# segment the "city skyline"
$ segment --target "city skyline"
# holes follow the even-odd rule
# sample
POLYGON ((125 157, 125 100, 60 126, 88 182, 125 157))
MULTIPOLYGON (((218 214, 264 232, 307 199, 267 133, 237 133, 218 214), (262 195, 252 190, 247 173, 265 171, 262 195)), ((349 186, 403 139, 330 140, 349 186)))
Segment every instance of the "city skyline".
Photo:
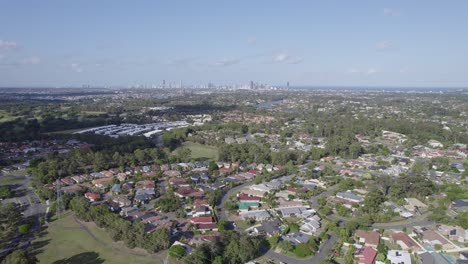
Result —
POLYGON ((210 82, 218 84, 248 84, 252 81, 276 85, 306 86, 461 87, 468 87, 468 35, 464 33, 468 20, 464 13, 468 6, 465 1, 454 1, 448 6, 435 1, 365 1, 344 3, 340 1, 279 3, 241 1, 233 3, 222 3, 211 1, 196 3, 179 1, 163 2, 141 1, 135 4, 121 1, 77 2, 46 1, 25 3, 4 1, 0 5, 0 22, 4 25, 0 33, 0 86, 39 86, 71 86, 80 87, 84 84, 94 86, 129 86, 137 84, 159 84, 164 80, 179 83, 198 85, 210 82))

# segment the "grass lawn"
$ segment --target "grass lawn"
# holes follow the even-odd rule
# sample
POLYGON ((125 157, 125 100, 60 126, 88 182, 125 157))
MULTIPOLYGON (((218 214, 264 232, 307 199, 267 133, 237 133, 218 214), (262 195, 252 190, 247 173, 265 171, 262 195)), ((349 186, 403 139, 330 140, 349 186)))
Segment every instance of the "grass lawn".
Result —
POLYGON ((86 225, 90 231, 99 241, 95 239, 79 224, 74 220, 71 213, 69 213, 61 218, 50 223, 49 226, 40 237, 33 242, 32 246, 40 263, 52 263, 56 264, 63 263, 113 263, 117 264, 136 263, 162 263, 163 256, 160 260, 150 257, 152 256, 142 250, 132 250, 127 248, 121 243, 113 242, 108 234, 104 230, 99 228, 92 223, 87 223, 86 225))
POLYGON ((11 121, 17 119, 15 118, 19 118, 22 116, 12 116, 7 112, 4 110, 0 110, 0 123, 5 122, 11 121))
POLYGON ((0 176, 0 185, 7 185, 14 184, 23 180, 24 178, 25 177, 17 176, 13 176, 10 175, 6 176, 0 176))
POLYGON ((80 112, 84 115, 89 116, 98 116, 104 114, 108 113, 107 112, 95 111, 84 111, 80 112))
POLYGON ((205 145, 191 142, 187 142, 183 144, 183 146, 189 148, 191 151, 191 157, 192 159, 201 160, 215 160, 215 162, 218 158, 218 149, 213 146, 205 145))
POLYGON ((18 182, 22 181, 25 179, 25 175, 27 174, 26 170, 15 170, 4 175, 0 176, 0 184, 3 185, 14 184, 18 182))

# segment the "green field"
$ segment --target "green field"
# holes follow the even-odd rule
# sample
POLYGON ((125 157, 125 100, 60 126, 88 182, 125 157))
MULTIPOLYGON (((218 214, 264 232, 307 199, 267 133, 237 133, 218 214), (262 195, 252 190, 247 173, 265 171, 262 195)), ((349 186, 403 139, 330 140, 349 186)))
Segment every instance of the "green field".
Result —
POLYGON ((0 110, 0 123, 5 122, 11 121, 17 119, 15 118, 19 118, 22 116, 12 116, 7 112, 4 110, 0 110))
POLYGON ((0 176, 0 185, 8 185, 17 183, 22 181, 23 179, 24 181, 24 177, 21 177, 8 175, 6 176, 0 176))
POLYGON ((165 256, 162 252, 160 256, 156 255, 151 255, 142 250, 130 249, 124 246, 121 242, 117 243, 112 241, 110 237, 104 230, 99 228, 93 223, 85 223, 85 227, 76 222, 71 212, 58 220, 49 223, 49 227, 32 243, 33 253, 35 253, 39 263, 52 263, 56 264, 63 263, 113 263, 117 264, 136 263, 161 263, 165 256), (84 228, 87 227, 90 233, 84 228))
POLYGON ((84 115, 89 116, 98 116, 103 114, 107 114, 107 112, 97 111, 84 111, 80 112, 84 115))
POLYGON ((187 142, 183 144, 183 147, 188 147, 191 151, 191 157, 192 159, 201 160, 215 160, 215 162, 218 158, 218 149, 213 146, 205 145, 191 142, 187 142))

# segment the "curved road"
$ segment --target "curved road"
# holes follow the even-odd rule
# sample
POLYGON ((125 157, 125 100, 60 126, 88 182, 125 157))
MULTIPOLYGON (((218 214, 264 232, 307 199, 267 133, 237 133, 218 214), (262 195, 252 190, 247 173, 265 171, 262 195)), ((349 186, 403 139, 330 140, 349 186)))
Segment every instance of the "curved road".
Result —
MULTIPOLYGON (((282 262, 290 264, 304 264, 317 263, 321 260, 326 258, 339 238, 335 235, 330 233, 330 238, 321 245, 318 253, 310 257, 302 259, 293 258, 276 252, 269 249, 265 254, 265 256, 282 261, 282 262)), ((218 204, 219 214, 219 218, 224 220, 230 224, 227 211, 222 207, 231 195, 239 191, 244 188, 254 184, 254 182, 248 182, 237 186, 227 191, 223 196, 218 204)), ((316 196, 312 203, 317 203, 318 196, 316 196)), ((325 195, 332 190, 331 189, 326 192, 321 193, 325 195)), ((230 229, 234 229, 234 227, 229 225, 230 229)), ((282 175, 277 177, 284 176, 282 175)))
MULTIPOLYGON (((337 236, 329 233, 330 237, 326 242, 321 245, 319 253, 308 258, 300 259, 293 258, 270 250, 265 253, 266 256, 291 264, 300 264, 317 263, 321 260, 326 258, 337 241, 338 240, 337 236)), ((403 221, 391 223, 374 223, 371 227, 375 228, 390 229, 398 229, 416 226, 425 226, 435 224, 428 220, 428 215, 423 215, 421 219, 414 221, 416 220, 403 221)), ((226 210, 222 207, 231 195, 239 191, 244 188, 254 184, 253 182, 248 182, 237 186, 227 191, 223 196, 218 205, 220 219, 224 220, 230 225, 228 229, 234 229, 229 220, 226 210)), ((314 197, 310 203, 311 207, 318 207, 318 197, 323 196, 328 197, 337 187, 333 186, 326 191, 314 197)), ((350 219, 340 217, 336 215, 330 215, 329 218, 340 221, 342 223, 344 223, 350 219)))

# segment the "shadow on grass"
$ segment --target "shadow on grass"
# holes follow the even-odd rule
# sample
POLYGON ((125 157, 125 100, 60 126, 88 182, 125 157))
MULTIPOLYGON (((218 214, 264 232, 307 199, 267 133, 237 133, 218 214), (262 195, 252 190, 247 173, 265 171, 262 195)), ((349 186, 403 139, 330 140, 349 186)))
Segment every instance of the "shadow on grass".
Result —
POLYGON ((43 251, 43 249, 42 248, 46 246, 46 245, 50 243, 50 239, 46 240, 33 242, 30 244, 30 251, 31 255, 37 256, 37 255, 42 253, 43 251))
POLYGON ((69 258, 64 259, 53 262, 53 264, 99 264, 104 263, 104 260, 100 258, 98 253, 94 252, 85 252, 78 254, 69 258))

